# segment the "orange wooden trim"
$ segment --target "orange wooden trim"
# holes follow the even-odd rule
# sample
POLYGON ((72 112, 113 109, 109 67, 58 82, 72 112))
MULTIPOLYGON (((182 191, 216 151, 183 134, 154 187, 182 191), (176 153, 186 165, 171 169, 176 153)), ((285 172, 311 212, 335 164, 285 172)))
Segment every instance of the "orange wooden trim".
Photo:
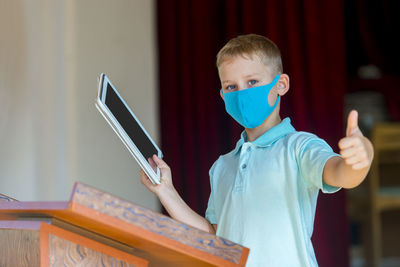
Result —
MULTIPOLYGON (((0 220, 17 220, 16 216, 12 215, 2 214, 0 213, 0 220)), ((0 211, 1 212, 1 209, 0 211)))
POLYGON ((41 224, 40 233, 40 267, 49 267, 49 233, 48 229, 44 228, 43 225, 48 225, 47 223, 43 223, 41 224))
POLYGON ((244 247, 242 251, 242 254, 239 262, 239 266, 245 266, 245 264, 246 264, 249 253, 250 250, 248 249, 250 248, 244 247))
POLYGON ((39 221, 28 221, 8 220, 0 220, 0 229, 18 229, 35 230, 39 230, 40 228, 41 222, 39 221))
POLYGON ((47 245, 48 243, 49 234, 54 235, 69 241, 83 246, 102 253, 118 259, 137 266, 140 267, 148 267, 148 261, 144 259, 135 256, 121 251, 85 237, 79 235, 65 230, 61 228, 45 223, 42 223, 41 230, 43 229, 43 233, 46 233, 47 237, 47 245))
POLYGON ((248 255, 248 249, 243 246, 242 255, 239 263, 234 263, 225 259, 184 244, 175 240, 170 239, 166 237, 152 232, 144 228, 136 226, 121 220, 105 214, 103 214, 88 207, 71 201, 71 205, 70 207, 73 214, 78 214, 88 220, 96 221, 98 225, 102 223, 106 228, 109 234, 116 236, 121 231, 133 238, 140 238, 178 252, 211 264, 218 266, 224 266, 228 267, 232 266, 244 266, 248 255))

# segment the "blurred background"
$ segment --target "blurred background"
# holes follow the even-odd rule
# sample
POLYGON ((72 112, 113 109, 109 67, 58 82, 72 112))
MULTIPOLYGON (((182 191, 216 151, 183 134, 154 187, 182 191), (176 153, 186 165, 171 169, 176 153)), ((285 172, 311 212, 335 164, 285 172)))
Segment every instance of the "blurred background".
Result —
POLYGON ((327 141, 337 152, 337 142, 344 136, 347 114, 353 107, 359 111, 359 123, 364 133, 376 143, 375 160, 371 174, 360 187, 330 195, 319 195, 313 242, 320 266, 400 266, 400 207, 399 200, 400 174, 397 151, 392 149, 390 156, 380 156, 380 132, 393 134, 391 138, 382 139, 385 147, 396 148, 387 142, 400 137, 396 131, 400 117, 400 60, 398 33, 400 2, 387 0, 364 1, 358 0, 336 1, 304 0, 204 0, 200 1, 170 0, 84 0, 0 0, 0 192, 22 201, 37 201, 68 200, 74 182, 80 181, 156 211, 162 211, 158 200, 140 184, 138 165, 96 109, 94 105, 99 74, 106 73, 159 146, 172 169, 175 186, 190 206, 200 214, 204 214, 210 192, 208 170, 219 155, 233 149, 241 130, 226 113, 219 92, 220 86, 215 65, 215 54, 229 39, 241 34, 255 33, 267 36, 280 47, 285 71, 291 77, 291 89, 282 101, 282 117, 290 117, 296 129, 313 132, 327 141), (380 164, 387 157, 391 163, 384 169, 380 164), (388 191, 378 189, 383 184, 388 191))

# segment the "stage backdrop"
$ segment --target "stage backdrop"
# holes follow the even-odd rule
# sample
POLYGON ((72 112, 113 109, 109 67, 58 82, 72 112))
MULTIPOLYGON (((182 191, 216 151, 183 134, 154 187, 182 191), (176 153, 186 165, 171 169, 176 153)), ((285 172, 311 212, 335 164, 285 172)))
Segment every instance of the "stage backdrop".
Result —
MULTIPOLYGON (((157 5, 159 57, 161 139, 165 159, 172 169, 175 186, 190 206, 201 214, 205 212, 210 190, 208 170, 219 155, 232 150, 242 129, 226 114, 223 102, 219 95, 220 86, 215 65, 215 56, 219 49, 231 38, 240 34, 255 33, 267 36, 280 47, 283 57, 284 72, 291 76, 291 90, 282 99, 282 117, 290 116, 296 129, 312 132, 324 139, 337 151, 337 143, 344 133, 343 126, 343 101, 345 89, 344 9, 342 1, 321 1, 317 0, 297 1, 270 0, 266 1, 240 1, 216 0, 188 1, 184 0, 166 1, 159 0, 157 5)), ((313 240, 318 262, 322 266, 348 266, 348 236, 345 206, 345 193, 343 190, 333 195, 321 195, 318 204, 313 240)))

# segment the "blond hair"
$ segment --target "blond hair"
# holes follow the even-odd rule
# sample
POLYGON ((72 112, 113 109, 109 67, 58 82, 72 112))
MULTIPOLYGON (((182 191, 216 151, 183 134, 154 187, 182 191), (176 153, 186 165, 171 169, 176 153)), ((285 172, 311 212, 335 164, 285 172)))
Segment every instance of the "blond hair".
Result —
POLYGON ((260 58, 266 66, 270 67, 271 74, 274 75, 281 74, 283 71, 281 56, 279 49, 271 40, 263 36, 255 34, 248 34, 239 36, 228 41, 224 47, 218 52, 216 64, 218 68, 226 60, 239 56, 252 58, 253 54, 259 56, 260 58))

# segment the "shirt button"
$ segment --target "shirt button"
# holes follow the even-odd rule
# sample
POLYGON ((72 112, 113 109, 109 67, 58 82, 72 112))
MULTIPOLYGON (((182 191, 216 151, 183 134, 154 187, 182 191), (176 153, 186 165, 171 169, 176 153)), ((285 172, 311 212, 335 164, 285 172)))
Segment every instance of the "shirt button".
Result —
POLYGON ((248 147, 247 150, 249 153, 251 151, 251 147, 248 147))
POLYGON ((245 164, 244 164, 242 165, 242 169, 244 169, 248 166, 245 164))

